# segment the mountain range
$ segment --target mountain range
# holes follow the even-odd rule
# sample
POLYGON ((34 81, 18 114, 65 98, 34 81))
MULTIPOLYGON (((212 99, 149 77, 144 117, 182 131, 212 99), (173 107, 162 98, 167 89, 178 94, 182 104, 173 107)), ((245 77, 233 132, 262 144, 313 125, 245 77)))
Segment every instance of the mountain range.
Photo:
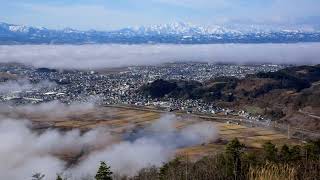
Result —
POLYGON ((286 43, 309 42, 320 42, 320 31, 315 30, 287 29, 271 29, 251 27, 246 29, 228 28, 220 26, 200 26, 184 23, 175 23, 160 25, 145 26, 119 29, 120 30, 106 31, 95 31, 97 30, 82 31, 69 28, 59 30, 55 30, 42 27, 36 27, 4 23, 0 23, 0 44, 85 44, 104 44, 109 43, 132 44, 148 44, 160 43, 183 44, 203 44, 226 43, 286 43))

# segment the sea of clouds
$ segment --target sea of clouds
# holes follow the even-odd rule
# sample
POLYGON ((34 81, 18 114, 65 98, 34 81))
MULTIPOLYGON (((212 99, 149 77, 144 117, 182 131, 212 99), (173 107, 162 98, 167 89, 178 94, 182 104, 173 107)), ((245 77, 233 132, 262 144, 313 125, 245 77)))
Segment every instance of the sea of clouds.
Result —
POLYGON ((194 124, 185 126, 181 129, 176 129, 176 124, 182 120, 172 114, 164 114, 160 118, 144 128, 140 129, 133 139, 130 134, 119 136, 112 133, 110 127, 101 127, 84 132, 80 132, 78 129, 65 131, 60 131, 56 129, 49 129, 38 131, 33 129, 32 121, 27 119, 12 118, 12 117, 3 115, 8 111, 12 112, 14 111, 38 113, 42 114, 50 111, 49 116, 60 118, 65 115, 65 111, 71 110, 72 111, 85 111, 86 106, 90 111, 94 107, 90 104, 86 105, 82 104, 63 105, 56 102, 51 102, 38 105, 26 105, 18 107, 1 107, 0 124, 0 161, 6 163, 1 163, 0 168, 1 179, 9 179, 13 180, 30 179, 33 174, 38 173, 45 174, 46 179, 55 179, 57 174, 62 174, 70 179, 79 179, 83 177, 93 177, 97 171, 100 161, 106 161, 111 167, 112 171, 119 174, 132 176, 141 169, 153 165, 160 166, 175 156, 177 149, 188 146, 197 145, 218 139, 218 131, 213 123, 200 121, 194 124), (71 166, 68 162, 60 158, 59 154, 68 154, 81 155, 80 159, 71 166), (66 110, 61 111, 62 108, 66 110))
POLYGON ((0 62, 16 62, 28 64, 38 67, 62 68, 93 69, 119 67, 131 65, 151 65, 172 62, 195 61, 215 63, 219 62, 224 63, 258 63, 315 64, 320 63, 320 43, 298 43, 296 44, 222 44, 200 45, 121 45, 117 44, 107 45, 27 45, 5 46, 0 46, 0 62))

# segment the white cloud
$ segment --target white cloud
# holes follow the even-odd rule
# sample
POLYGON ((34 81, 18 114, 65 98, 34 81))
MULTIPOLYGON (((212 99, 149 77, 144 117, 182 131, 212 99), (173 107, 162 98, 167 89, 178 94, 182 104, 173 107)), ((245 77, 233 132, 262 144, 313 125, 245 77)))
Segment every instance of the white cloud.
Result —
POLYGON ((180 130, 177 130, 174 125, 178 122, 177 118, 173 115, 163 115, 151 128, 146 131, 141 130, 141 135, 134 140, 123 139, 112 133, 107 129, 95 129, 81 134, 79 130, 74 130, 61 132, 57 130, 52 130, 48 129, 40 132, 36 132, 31 129, 31 121, 23 120, 8 119, 1 117, 0 122, 0 139, 2 143, 0 145, 0 161, 5 163, 0 163, 0 173, 1 179, 19 180, 24 179, 29 179, 35 173, 39 172, 45 174, 45 179, 55 179, 56 173, 72 174, 72 179, 81 179, 81 177, 88 175, 94 175, 97 171, 100 161, 106 161, 111 167, 112 171, 125 175, 133 175, 140 169, 153 165, 159 166, 173 157, 177 149, 182 146, 188 146, 197 145, 211 141, 216 140, 218 131, 212 122, 202 122, 192 125, 188 125, 180 130), (86 154, 79 159, 79 163, 71 167, 66 167, 67 163, 57 155, 78 155, 83 152, 86 154), (169 129, 162 129, 163 125, 169 129))
POLYGON ((197 61, 208 62, 243 63, 258 62, 281 63, 308 64, 313 64, 320 63, 320 56, 318 52, 320 51, 320 43, 300 43, 296 44, 223 44, 201 45, 83 45, 79 46, 73 45, 40 45, 4 46, 0 46, 0 62, 16 62, 28 64, 38 67, 63 68, 94 69, 100 68, 117 67, 132 65, 150 65, 176 61, 197 61))
POLYGON ((41 81, 37 83, 32 83, 28 80, 24 79, 21 79, 17 80, 11 80, 1 83, 0 84, 0 94, 6 94, 11 93, 17 91, 21 91, 36 90, 49 87, 52 87, 56 85, 55 83, 47 81, 41 81))

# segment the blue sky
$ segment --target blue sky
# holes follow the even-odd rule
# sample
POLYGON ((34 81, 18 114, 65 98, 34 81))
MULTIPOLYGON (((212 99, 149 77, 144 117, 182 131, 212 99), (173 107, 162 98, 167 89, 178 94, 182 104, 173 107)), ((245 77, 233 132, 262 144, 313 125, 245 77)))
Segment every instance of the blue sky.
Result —
POLYGON ((234 25, 232 24, 244 25, 257 24, 261 25, 284 26, 296 26, 319 27, 320 21, 320 0, 0 0, 0 21, 18 24, 41 26, 59 29, 67 27, 86 30, 90 29, 107 30, 130 26, 134 26, 169 23, 174 22, 187 22, 202 25, 200 24, 234 25))

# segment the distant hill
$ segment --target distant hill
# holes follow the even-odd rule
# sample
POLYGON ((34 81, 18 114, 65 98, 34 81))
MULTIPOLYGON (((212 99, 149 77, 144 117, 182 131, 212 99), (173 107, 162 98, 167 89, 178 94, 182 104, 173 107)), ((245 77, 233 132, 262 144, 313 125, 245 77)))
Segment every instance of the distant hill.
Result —
POLYGON ((17 75, 6 72, 0 72, 0 82, 4 82, 9 80, 13 80, 17 79, 17 75))
POLYGON ((160 25, 146 26, 131 28, 127 28, 111 31, 98 31, 94 30, 86 31, 82 31, 69 28, 58 30, 49 29, 42 27, 36 27, 4 23, 0 23, 0 44, 94 44, 113 43, 134 44, 157 43, 186 44, 202 44, 225 43, 286 43, 309 42, 320 42, 320 30, 308 31, 301 29, 293 29, 289 30, 285 29, 269 29, 261 28, 239 29, 232 29, 219 26, 199 26, 183 23, 176 23, 160 25))
POLYGON ((300 126, 312 130, 320 130, 320 65, 314 66, 302 66, 286 68, 276 72, 260 73, 253 75, 248 75, 245 79, 240 79, 228 77, 222 77, 213 79, 203 83, 191 81, 170 81, 158 80, 144 86, 140 89, 140 93, 155 98, 169 97, 187 99, 202 99, 207 102, 215 103, 218 106, 246 110, 252 113, 262 114, 270 117, 278 121, 290 123, 294 126, 300 126), (166 87, 170 84, 170 88, 166 87))

